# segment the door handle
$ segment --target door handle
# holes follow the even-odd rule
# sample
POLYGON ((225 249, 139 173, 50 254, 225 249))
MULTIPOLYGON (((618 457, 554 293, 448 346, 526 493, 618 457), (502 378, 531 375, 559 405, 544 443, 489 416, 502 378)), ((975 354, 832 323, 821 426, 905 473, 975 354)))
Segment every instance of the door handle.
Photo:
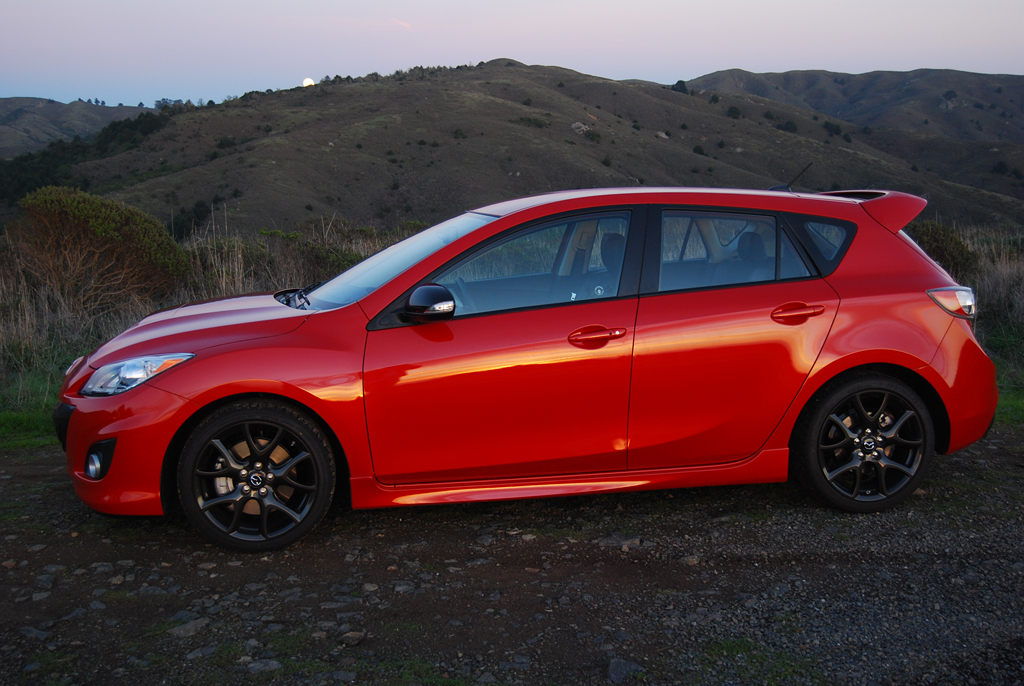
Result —
POLYGON ((573 344, 578 345, 583 345, 603 343, 608 340, 624 337, 628 330, 621 328, 602 329, 574 332, 568 336, 568 341, 573 344))
POLYGON ((779 307, 772 311, 771 318, 777 322, 788 323, 798 323, 798 320, 802 320, 823 314, 825 307, 820 305, 806 305, 803 303, 790 303, 779 307))

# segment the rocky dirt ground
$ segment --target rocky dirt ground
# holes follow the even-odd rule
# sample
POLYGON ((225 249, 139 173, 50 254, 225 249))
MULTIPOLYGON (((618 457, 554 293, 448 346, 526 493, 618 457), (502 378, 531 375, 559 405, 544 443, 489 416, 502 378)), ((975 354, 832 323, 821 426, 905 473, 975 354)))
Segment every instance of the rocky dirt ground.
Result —
POLYGON ((288 550, 251 557, 209 546, 182 518, 122 519, 94 514, 75 498, 58 448, 7 451, 0 459, 0 684, 422 684, 761 684, 1024 684, 1024 447, 1024 431, 1004 426, 970 449, 938 460, 922 492, 894 512, 854 516, 829 509, 792 484, 699 489, 515 502, 352 512, 337 507, 313 535, 288 550))

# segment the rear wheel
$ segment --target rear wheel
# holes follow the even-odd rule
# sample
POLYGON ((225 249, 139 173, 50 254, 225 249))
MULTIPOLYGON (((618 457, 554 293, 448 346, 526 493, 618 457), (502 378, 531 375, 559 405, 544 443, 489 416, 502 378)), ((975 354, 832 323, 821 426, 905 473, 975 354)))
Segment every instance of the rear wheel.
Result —
POLYGON ((268 400, 253 400, 234 403, 217 410, 196 427, 185 445, 178 468, 178 488, 182 506, 192 523, 209 539, 225 547, 254 552, 286 547, 307 534, 324 516, 332 499, 335 481, 335 468, 329 444, 315 423, 299 411, 285 404, 268 400))
POLYGON ((804 481, 831 503, 842 509, 857 512, 875 512, 895 506, 912 494, 924 479, 934 449, 934 429, 927 407, 913 389, 896 379, 878 374, 864 374, 846 380, 820 395, 806 416, 795 442, 794 466, 804 481))

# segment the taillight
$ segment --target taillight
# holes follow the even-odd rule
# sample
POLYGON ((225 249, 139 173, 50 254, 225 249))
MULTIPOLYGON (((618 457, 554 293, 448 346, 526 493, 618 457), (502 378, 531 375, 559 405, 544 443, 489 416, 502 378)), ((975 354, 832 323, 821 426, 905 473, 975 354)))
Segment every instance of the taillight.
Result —
POLYGON ((949 287, 929 290, 927 292, 931 299, 944 310, 953 316, 969 320, 973 320, 976 314, 976 305, 974 291, 967 287, 949 287))

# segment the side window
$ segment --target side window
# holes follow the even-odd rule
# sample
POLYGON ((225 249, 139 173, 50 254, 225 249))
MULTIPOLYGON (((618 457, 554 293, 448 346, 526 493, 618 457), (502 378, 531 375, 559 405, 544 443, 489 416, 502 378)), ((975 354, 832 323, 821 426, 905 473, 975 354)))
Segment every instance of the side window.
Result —
POLYGON ((763 282, 810 276, 810 271, 785 234, 779 228, 774 217, 717 213, 692 212, 668 210, 662 214, 662 236, 659 292, 763 282))
POLYGON ((617 294, 623 263, 630 213, 620 212, 613 214, 573 218, 519 231, 468 256, 440 274, 435 280, 451 290, 456 299, 456 317, 491 312, 611 297, 617 294))
POLYGON ((787 220, 796 237, 817 267, 820 274, 826 276, 832 273, 844 256, 856 233, 856 224, 842 220, 801 215, 787 215, 787 220))

